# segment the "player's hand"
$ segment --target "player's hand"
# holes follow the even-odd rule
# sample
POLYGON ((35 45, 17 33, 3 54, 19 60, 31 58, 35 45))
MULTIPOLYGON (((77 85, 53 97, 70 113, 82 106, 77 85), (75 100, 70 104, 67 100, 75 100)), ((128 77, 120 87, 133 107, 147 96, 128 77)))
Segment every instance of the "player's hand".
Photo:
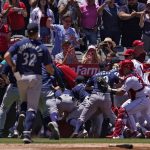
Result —
POLYGON ((22 11, 22 8, 15 7, 11 8, 16 12, 22 11))
POLYGON ((14 64, 11 68, 13 72, 16 72, 16 66, 14 64))
POLYGON ((131 17, 135 17, 137 14, 136 10, 135 12, 134 10, 131 14, 131 17))
POLYGON ((145 10, 141 13, 141 17, 144 17, 145 15, 145 11, 147 10, 145 10))

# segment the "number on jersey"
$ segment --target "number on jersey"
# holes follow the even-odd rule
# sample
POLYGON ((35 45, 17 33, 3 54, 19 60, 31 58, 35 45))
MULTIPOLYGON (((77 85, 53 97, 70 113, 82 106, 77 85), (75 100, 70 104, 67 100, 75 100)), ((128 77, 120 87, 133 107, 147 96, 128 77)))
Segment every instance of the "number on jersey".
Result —
POLYGON ((23 55, 24 63, 21 64, 23 65, 27 65, 31 67, 34 67, 35 64, 37 59, 36 54, 32 53, 33 54, 25 53, 23 55))

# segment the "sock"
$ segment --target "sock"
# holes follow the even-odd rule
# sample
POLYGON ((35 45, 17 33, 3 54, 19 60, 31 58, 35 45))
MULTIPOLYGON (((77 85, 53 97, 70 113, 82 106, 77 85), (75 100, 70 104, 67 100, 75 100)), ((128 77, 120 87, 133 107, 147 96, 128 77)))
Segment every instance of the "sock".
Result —
POLYGON ((54 112, 50 114, 51 121, 57 122, 58 118, 58 114, 55 112, 54 112))
POLYGON ((76 124, 76 128, 75 128, 74 132, 78 133, 82 124, 84 124, 82 122, 78 120, 76 124))
POLYGON ((71 119, 70 121, 69 119, 69 124, 73 126, 74 127, 76 127, 77 120, 75 119, 71 119))
POLYGON ((36 117, 36 113, 33 111, 27 111, 26 114, 25 122, 24 129, 26 131, 31 131, 31 130, 33 126, 34 121, 36 117))

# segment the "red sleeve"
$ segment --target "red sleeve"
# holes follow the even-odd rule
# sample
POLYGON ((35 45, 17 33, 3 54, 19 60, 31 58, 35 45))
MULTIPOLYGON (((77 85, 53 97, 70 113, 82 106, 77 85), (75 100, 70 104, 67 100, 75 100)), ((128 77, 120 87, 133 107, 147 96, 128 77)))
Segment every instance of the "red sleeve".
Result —
POLYGON ((4 2, 3 9, 3 10, 7 10, 9 5, 9 3, 7 1, 5 4, 4 2))
POLYGON ((26 7, 24 3, 23 2, 19 2, 19 6, 22 8, 26 10, 26 7))
POLYGON ((9 27, 6 23, 3 27, 4 34, 5 33, 9 33, 9 27))

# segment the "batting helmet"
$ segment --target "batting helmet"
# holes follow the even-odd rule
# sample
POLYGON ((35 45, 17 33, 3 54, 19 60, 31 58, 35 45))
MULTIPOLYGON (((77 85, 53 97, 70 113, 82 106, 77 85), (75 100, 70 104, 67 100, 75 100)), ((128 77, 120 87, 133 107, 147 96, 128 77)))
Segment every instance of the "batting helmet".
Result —
POLYGON ((132 61, 130 60, 126 60, 128 59, 121 61, 119 64, 120 68, 119 73, 120 71, 120 75, 124 75, 123 72, 124 68, 127 68, 131 70, 132 72, 134 69, 134 65, 132 61))

